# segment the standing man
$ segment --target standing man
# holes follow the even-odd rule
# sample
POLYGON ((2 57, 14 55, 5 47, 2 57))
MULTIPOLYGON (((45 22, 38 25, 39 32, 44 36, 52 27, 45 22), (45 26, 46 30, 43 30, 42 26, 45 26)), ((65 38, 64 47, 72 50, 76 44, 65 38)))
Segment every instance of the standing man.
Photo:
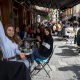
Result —
POLYGON ((74 21, 73 24, 73 30, 76 34, 77 32, 78 22, 76 21, 74 21))
POLYGON ((76 45, 76 41, 77 31, 78 23, 79 22, 75 21, 73 23, 73 30, 75 33, 74 45, 75 43, 76 45))

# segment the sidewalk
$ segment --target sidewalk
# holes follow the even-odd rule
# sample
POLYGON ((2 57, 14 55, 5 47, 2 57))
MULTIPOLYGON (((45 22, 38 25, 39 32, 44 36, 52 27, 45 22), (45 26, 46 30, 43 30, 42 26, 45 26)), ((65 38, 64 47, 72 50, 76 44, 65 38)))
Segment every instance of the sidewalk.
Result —
POLYGON ((56 47, 53 55, 50 61, 50 63, 49 63, 53 71, 50 71, 48 67, 46 65, 46 69, 47 69, 49 73, 51 78, 49 78, 46 74, 44 70, 43 70, 35 76, 32 77, 32 80, 80 80, 80 56, 75 53, 76 49, 75 45, 73 44, 67 44, 66 46, 66 41, 61 41, 57 38, 59 37, 53 36, 54 40, 54 45, 56 45, 56 47))

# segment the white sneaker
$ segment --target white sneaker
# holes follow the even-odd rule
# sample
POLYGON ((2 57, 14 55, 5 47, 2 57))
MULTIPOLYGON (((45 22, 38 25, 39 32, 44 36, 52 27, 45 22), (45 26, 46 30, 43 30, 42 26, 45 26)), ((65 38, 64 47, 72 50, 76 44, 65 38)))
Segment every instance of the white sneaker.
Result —
POLYGON ((42 66, 39 66, 39 65, 35 68, 38 69, 42 69, 42 66))
POLYGON ((31 73, 35 68, 36 67, 34 63, 32 66, 31 64, 30 71, 31 73))

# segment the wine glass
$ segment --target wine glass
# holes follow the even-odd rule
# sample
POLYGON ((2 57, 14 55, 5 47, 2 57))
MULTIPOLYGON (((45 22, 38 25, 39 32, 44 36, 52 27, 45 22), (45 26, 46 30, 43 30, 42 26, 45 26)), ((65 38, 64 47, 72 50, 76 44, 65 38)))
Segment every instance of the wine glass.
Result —
POLYGON ((28 39, 30 36, 30 34, 28 34, 28 39))

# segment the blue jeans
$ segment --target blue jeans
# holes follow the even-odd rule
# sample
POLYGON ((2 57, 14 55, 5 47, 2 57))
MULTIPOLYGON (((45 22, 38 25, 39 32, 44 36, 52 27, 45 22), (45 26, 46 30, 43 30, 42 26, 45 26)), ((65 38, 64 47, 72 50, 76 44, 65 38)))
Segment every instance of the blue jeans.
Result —
MULTIPOLYGON (((17 60, 16 58, 8 61, 15 61, 20 62, 24 62, 24 63, 28 69, 29 67, 29 61, 27 60, 17 60)), ((2 58, 2 60, 3 60, 3 59, 2 58)))
POLYGON ((31 63, 34 63, 34 59, 39 65, 41 63, 35 59, 37 59, 38 58, 43 60, 48 58, 46 57, 41 56, 38 52, 37 54, 38 49, 36 48, 35 48, 33 53, 31 55, 31 63))
POLYGON ((25 64, 27 68, 29 68, 29 64, 28 60, 17 60, 16 58, 9 61, 13 61, 22 62, 24 62, 24 64, 25 64))

